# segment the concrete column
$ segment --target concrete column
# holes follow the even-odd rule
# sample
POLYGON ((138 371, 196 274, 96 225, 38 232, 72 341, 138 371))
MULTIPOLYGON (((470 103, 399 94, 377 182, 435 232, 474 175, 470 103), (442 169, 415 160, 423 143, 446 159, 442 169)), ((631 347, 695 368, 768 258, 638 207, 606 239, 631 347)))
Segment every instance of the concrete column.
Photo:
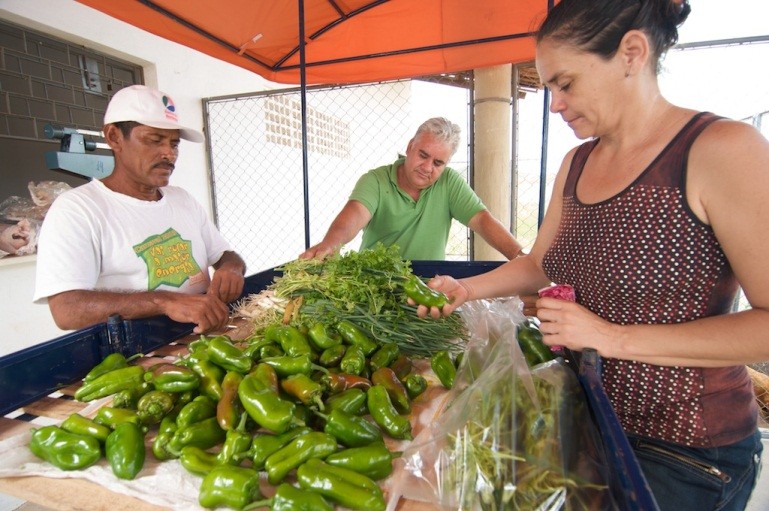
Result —
MULTIPOLYGON (((511 211, 511 100, 512 64, 506 64, 492 67, 474 70, 474 88, 475 92, 474 105, 474 189, 489 210, 506 228, 510 229, 511 211)), ((505 260, 505 257, 490 246, 479 236, 474 233, 474 259, 479 260, 505 260)))

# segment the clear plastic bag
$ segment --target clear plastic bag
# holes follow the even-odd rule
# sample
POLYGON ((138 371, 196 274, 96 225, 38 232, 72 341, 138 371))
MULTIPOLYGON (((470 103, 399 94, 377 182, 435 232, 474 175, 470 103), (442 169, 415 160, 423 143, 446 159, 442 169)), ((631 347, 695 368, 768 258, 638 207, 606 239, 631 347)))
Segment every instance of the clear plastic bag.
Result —
POLYGON ((30 197, 10 196, 0 202, 0 218, 9 221, 20 221, 25 219, 40 222, 44 220, 45 215, 53 202, 61 193, 71 189, 70 185, 64 182, 52 181, 42 181, 38 183, 32 181, 28 183, 28 189, 30 193, 30 197))
POLYGON ((402 475, 393 485, 391 493, 412 500, 434 503, 451 510, 608 510, 616 508, 607 484, 607 468, 598 431, 591 419, 588 405, 575 373, 562 358, 529 369, 516 341, 516 327, 524 320, 521 301, 514 299, 472 302, 464 305, 462 314, 472 335, 458 372, 455 385, 444 409, 435 421, 418 435, 401 456, 402 475))
POLYGON ((71 189, 71 187, 67 182, 53 181, 41 181, 37 183, 31 180, 28 184, 28 188, 31 198, 35 205, 45 207, 50 206, 57 197, 62 193, 71 189))

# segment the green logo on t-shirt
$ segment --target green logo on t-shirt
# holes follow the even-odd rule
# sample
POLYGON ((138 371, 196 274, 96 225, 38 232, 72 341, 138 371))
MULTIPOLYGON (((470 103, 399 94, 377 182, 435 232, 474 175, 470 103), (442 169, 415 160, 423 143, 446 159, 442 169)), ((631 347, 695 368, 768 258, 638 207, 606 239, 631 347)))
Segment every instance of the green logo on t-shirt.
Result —
POLYGON ((135 253, 145 261, 148 269, 148 290, 153 291, 163 284, 180 288, 191 276, 198 275, 201 271, 192 254, 191 241, 183 239, 173 228, 169 229, 160 235, 151 236, 133 247, 135 253))

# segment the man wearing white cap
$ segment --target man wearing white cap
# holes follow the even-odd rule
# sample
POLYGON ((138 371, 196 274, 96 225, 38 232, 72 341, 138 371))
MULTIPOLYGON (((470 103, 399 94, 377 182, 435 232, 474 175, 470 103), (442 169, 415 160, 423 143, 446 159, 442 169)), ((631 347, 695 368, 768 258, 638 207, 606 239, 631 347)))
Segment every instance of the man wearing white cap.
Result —
POLYGON ((228 302, 238 298, 243 291, 245 264, 220 234, 198 202, 185 190, 168 184, 178 156, 180 138, 200 143, 205 139, 199 131, 180 125, 176 105, 166 93, 141 85, 134 85, 118 91, 108 105, 104 120, 104 138, 114 153, 115 163, 113 173, 100 180, 95 179, 58 197, 46 215, 38 243, 36 287, 34 299, 38 304, 47 300, 56 324, 63 329, 78 329, 104 321, 113 313, 127 320, 164 314, 176 321, 195 324, 195 333, 221 330, 229 320, 228 302), (213 276, 209 279, 209 266, 214 268, 213 276))

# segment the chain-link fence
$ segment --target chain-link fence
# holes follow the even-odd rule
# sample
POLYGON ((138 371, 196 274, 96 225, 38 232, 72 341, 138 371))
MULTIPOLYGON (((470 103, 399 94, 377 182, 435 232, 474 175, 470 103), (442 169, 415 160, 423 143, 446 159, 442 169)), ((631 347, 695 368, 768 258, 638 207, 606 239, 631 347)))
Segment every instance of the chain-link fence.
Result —
MULTIPOLYGON (((220 230, 247 262, 250 273, 274 267, 294 258, 305 249, 306 232, 311 245, 319 242, 346 201, 358 177, 368 170, 392 162, 403 152, 419 124, 431 116, 444 115, 463 128, 463 140, 449 165, 470 179, 471 131, 469 111, 472 100, 472 88, 467 82, 448 84, 440 76, 432 81, 408 80, 339 87, 308 88, 306 95, 307 155, 307 177, 303 170, 301 95, 299 88, 209 99, 205 103, 216 220, 220 230)), ((536 233, 539 169, 537 161, 514 188, 527 200, 517 203, 513 233, 529 247, 536 233), (526 227, 519 232, 519 224, 526 227)), ((470 252, 469 230, 455 221, 447 248, 447 259, 468 260, 470 252)), ((358 249, 360 236, 344 248, 358 249)))

